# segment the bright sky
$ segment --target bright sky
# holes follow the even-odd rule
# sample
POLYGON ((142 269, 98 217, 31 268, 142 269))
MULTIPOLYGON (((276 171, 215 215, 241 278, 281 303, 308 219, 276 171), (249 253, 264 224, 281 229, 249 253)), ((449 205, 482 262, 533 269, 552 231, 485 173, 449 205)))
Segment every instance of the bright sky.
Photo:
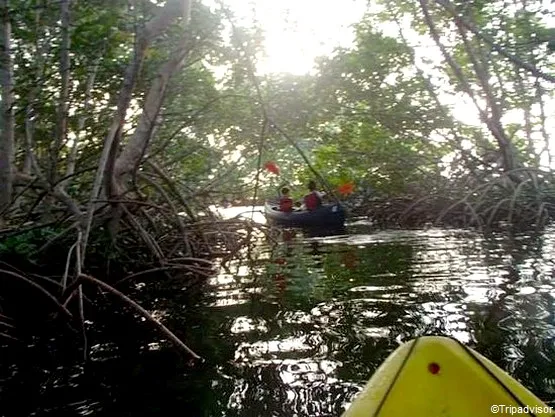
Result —
POLYGON ((309 72, 312 68, 316 57, 328 54, 337 46, 347 46, 351 44, 353 36, 350 26, 360 20, 366 8, 366 0, 275 0, 225 0, 237 16, 244 19, 247 25, 255 20, 264 28, 266 40, 265 44, 267 57, 259 62, 258 69, 261 73, 276 72, 287 72, 300 75, 309 72))

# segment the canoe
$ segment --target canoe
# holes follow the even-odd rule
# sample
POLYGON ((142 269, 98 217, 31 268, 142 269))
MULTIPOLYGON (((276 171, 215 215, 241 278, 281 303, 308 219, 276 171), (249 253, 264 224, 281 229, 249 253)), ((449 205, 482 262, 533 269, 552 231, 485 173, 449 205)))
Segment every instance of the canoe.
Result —
POLYGON ((390 417, 405 416, 418 417, 422 416, 477 417, 497 415, 504 416, 553 416, 555 410, 544 403, 513 378, 483 356, 453 339, 439 336, 428 336, 415 339, 402 345, 393 352, 377 370, 365 387, 342 417, 390 417))
POLYGON ((329 204, 323 205, 316 210, 312 211, 301 210, 290 212, 285 212, 279 211, 278 205, 267 202, 265 205, 265 214, 268 221, 272 223, 284 226, 299 227, 330 226, 334 226, 343 225, 345 221, 345 210, 340 204, 329 204))

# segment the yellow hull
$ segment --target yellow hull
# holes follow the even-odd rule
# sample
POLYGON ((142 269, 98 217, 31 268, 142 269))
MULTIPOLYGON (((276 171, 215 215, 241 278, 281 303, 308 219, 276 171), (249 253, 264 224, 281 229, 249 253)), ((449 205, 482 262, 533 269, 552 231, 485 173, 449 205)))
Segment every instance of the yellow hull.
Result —
POLYGON ((554 416, 555 412, 518 382, 490 361, 478 353, 454 340, 446 337, 426 336, 407 342, 394 351, 378 369, 362 391, 342 417, 425 417, 539 416, 554 416))

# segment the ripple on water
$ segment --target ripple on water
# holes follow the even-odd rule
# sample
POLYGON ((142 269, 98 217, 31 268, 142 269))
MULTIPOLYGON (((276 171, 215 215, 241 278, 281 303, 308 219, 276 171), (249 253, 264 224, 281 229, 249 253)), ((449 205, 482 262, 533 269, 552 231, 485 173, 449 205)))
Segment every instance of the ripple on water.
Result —
POLYGON ((348 404, 345 400, 351 398, 360 391, 360 387, 350 382, 334 379, 322 369, 320 364, 308 363, 302 364, 285 365, 261 364, 252 370, 254 377, 238 379, 230 396, 227 404, 229 409, 237 411, 239 415, 264 415, 270 413, 270 415, 305 416, 332 416, 341 414, 348 404), (272 389, 267 388, 260 384, 259 380, 264 380, 267 374, 278 374, 278 385, 272 389), (288 369, 284 372, 283 368, 299 368, 292 372, 288 369))
MULTIPOLYGON (((271 415, 280 416, 303 415, 335 416, 341 414, 378 366, 398 344, 423 334, 446 334, 472 346, 477 346, 503 367, 517 373, 544 398, 555 377, 551 363, 555 354, 555 287, 552 281, 553 268, 545 251, 532 251, 534 245, 524 239, 519 241, 520 249, 515 251, 506 237, 496 235, 486 238, 470 231, 433 229, 425 230, 398 230, 290 240, 277 245, 265 252, 269 262, 251 267, 250 276, 244 269, 230 277, 211 281, 211 291, 216 300, 213 304, 231 316, 226 321, 233 354, 230 371, 233 382, 226 407, 240 415, 271 415), (532 362, 542 366, 531 373, 522 373, 532 362)), ((555 238, 549 238, 546 245, 555 251, 555 238)))
MULTIPOLYGON (((553 266, 544 252, 537 251, 525 256, 511 247, 506 237, 496 235, 486 238, 470 231, 430 229, 388 231, 313 238, 276 246, 273 256, 282 262, 268 274, 278 271, 280 280, 266 280, 266 292, 279 285, 282 298, 272 307, 277 309, 276 315, 265 315, 265 325, 268 330, 247 341, 236 339, 233 363, 239 374, 228 407, 250 415, 340 415, 379 364, 398 344, 422 334, 446 334, 472 346, 478 346, 502 366, 515 372, 530 366, 530 361, 543 361, 541 370, 524 375, 544 399, 554 377, 548 365, 555 356, 555 346, 553 266), (326 360, 331 364, 326 370, 321 367, 326 360), (256 404, 265 403, 263 412, 256 404)), ((533 250, 533 245, 525 239, 519 241, 521 251, 533 250)), ((250 332, 256 325, 256 313, 245 322, 250 332)), ((550 237, 545 243, 555 251, 555 238, 550 237)), ((245 313, 236 315, 245 321, 245 313)))
POLYGON ((354 292, 364 292, 385 291, 383 292, 389 291, 393 291, 403 289, 407 288, 406 287, 401 285, 393 285, 375 286, 371 286, 365 285, 367 286, 359 286, 350 288, 349 291, 354 292))
MULTIPOLYGON (((280 233, 267 240, 261 239, 251 253, 253 259, 230 260, 214 277, 209 279, 195 309, 177 303, 150 310, 164 312, 160 319, 171 321, 171 328, 183 331, 192 322, 198 332, 184 337, 193 347, 200 346, 208 361, 223 371, 206 377, 204 372, 185 376, 182 372, 137 388, 132 397, 137 401, 148 398, 149 391, 161 385, 184 410, 192 403, 212 416, 339 416, 383 360, 401 343, 423 334, 446 334, 474 347, 514 375, 546 402, 555 396, 555 288, 554 277, 555 228, 537 239, 525 237, 515 241, 503 235, 480 236, 472 231, 432 229, 425 230, 367 231, 337 236, 304 239, 300 231, 294 239, 283 240, 280 233)), ((92 361, 95 365, 118 360, 118 347, 96 341, 92 348, 92 361)), ((96 408, 97 402, 86 397, 65 400, 82 415, 96 408)), ((56 379, 56 389, 78 382, 56 379)), ((160 406, 160 395, 153 395, 152 404, 160 406)), ((119 398, 116 384, 112 382, 113 396, 119 398)), ((2 383, 11 377, 7 368, 2 383)))
POLYGON ((318 346, 323 343, 322 336, 318 333, 312 333, 299 336, 293 336, 285 338, 273 340, 259 341, 251 343, 245 342, 240 344, 237 348, 235 354, 235 361, 250 362, 256 359, 263 358, 274 358, 286 356, 293 353, 298 354, 300 353, 305 354, 310 351, 316 350, 318 346))
POLYGON ((264 319, 259 318, 255 319, 243 316, 240 316, 235 319, 230 327, 230 331, 235 334, 244 333, 255 332, 253 331, 262 332, 267 332, 268 328, 266 323, 264 319))

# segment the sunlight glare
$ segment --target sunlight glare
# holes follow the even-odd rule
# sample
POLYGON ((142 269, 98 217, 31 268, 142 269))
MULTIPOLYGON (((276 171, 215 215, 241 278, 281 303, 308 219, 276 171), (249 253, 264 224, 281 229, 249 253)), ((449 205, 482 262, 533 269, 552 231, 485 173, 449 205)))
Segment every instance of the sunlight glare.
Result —
POLYGON ((330 54, 335 47, 352 45, 353 35, 351 26, 362 18, 366 8, 366 2, 359 0, 344 0, 339 7, 337 2, 314 0, 282 0, 278 2, 271 2, 267 0, 225 0, 226 4, 230 6, 237 16, 245 20, 258 23, 264 29, 266 56, 260 58, 257 68, 260 73, 290 73, 298 75, 309 73, 314 68, 314 61, 316 57, 330 54))

